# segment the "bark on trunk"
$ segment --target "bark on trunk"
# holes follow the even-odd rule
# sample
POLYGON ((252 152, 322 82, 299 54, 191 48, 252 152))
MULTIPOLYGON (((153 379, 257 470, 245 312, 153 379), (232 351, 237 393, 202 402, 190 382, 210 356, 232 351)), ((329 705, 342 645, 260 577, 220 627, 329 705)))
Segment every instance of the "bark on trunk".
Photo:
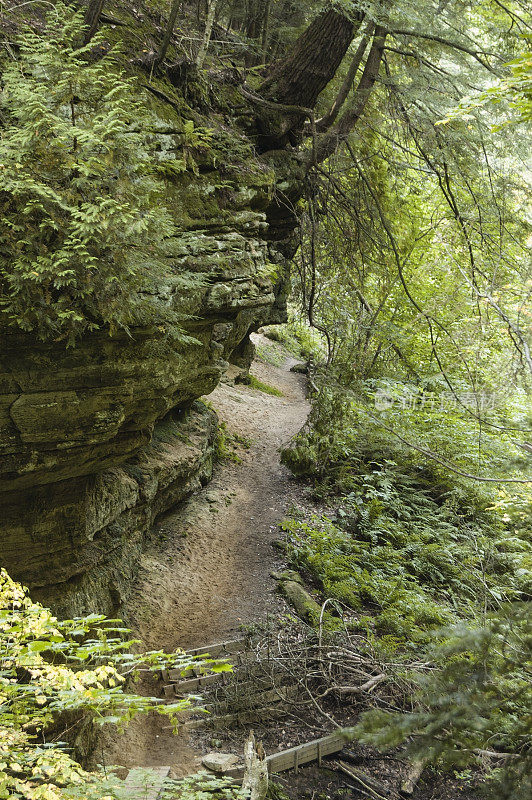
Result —
POLYGON ((104 4, 104 0, 90 0, 84 16, 84 23, 87 27, 84 37, 84 44, 88 44, 92 39, 98 28, 99 23, 104 4))
POLYGON ((261 744, 257 746, 253 732, 251 731, 244 747, 244 758, 245 770, 242 788, 248 792, 250 800, 265 800, 268 790, 268 771, 267 764, 261 744))
POLYGON ((202 68, 204 63, 211 37, 217 3, 217 0, 207 0, 207 12, 204 35, 196 59, 196 66, 200 69, 202 68))
POLYGON ((154 68, 157 68, 163 61, 166 55, 171 39, 179 11, 181 6, 181 0, 174 0, 172 4, 168 21, 160 47, 154 62, 154 68))
POLYGON ((334 9, 321 13, 310 25, 298 40, 291 54, 286 59, 276 66, 271 74, 263 83, 259 91, 264 97, 285 105, 297 105, 313 109, 320 93, 334 76, 352 40, 358 25, 334 9))
POLYGON ((284 148, 287 144, 298 145, 302 138, 304 123, 315 106, 319 95, 334 76, 360 24, 354 22, 335 10, 329 10, 320 14, 305 31, 296 43, 291 54, 274 68, 272 73, 262 84, 259 90, 260 94, 270 105, 274 103, 277 107, 272 108, 258 118, 259 141, 258 150, 263 151, 284 148))
POLYGON ((321 163, 333 153, 341 142, 345 140, 356 124, 363 112, 371 93, 379 72, 387 32, 382 26, 376 26, 371 48, 367 58, 363 73, 355 93, 354 99, 344 112, 337 124, 319 140, 313 158, 317 163, 321 163))
POLYGON ((354 82, 355 77, 361 63, 374 27, 374 23, 370 22, 359 44, 352 60, 347 74, 335 100, 330 109, 321 119, 316 121, 316 130, 319 132, 324 132, 335 122, 338 115, 348 96, 354 82))

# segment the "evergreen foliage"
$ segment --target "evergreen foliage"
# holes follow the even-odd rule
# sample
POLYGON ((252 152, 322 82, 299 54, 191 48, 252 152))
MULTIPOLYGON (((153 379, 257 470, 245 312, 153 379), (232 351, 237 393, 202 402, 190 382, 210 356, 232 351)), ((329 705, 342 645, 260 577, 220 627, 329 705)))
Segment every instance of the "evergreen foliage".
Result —
POLYGON ((488 419, 497 426, 479 436, 475 418, 458 406, 446 408, 435 394, 391 379, 352 385, 351 391, 334 383, 332 369, 321 378, 307 426, 283 453, 283 460, 296 474, 312 478, 316 496, 328 507, 319 514, 286 520, 283 525, 290 562, 327 598, 333 598, 347 608, 350 628, 363 632, 374 651, 395 663, 397 684, 404 692, 405 715, 378 708, 365 714, 352 734, 383 749, 407 742, 412 753, 423 761, 458 768, 495 763, 486 786, 492 797, 522 800, 530 790, 530 715, 532 530, 530 526, 532 499, 526 460, 511 434, 493 421, 511 420, 517 430, 526 418, 526 405, 500 408, 488 419), (469 467, 485 483, 455 472, 425 455, 432 452, 461 472, 469 467), (526 481, 520 485, 498 485, 495 475, 526 481), (415 658, 425 667, 417 672, 406 665, 415 658))
MULTIPOLYGON (((471 112, 481 108, 489 103, 499 103, 506 101, 512 114, 507 123, 519 124, 532 121, 532 51, 527 50, 504 66, 510 67, 510 75, 502 79, 493 86, 474 97, 465 98, 460 104, 458 108, 450 112, 442 122, 447 122, 453 119, 473 119, 471 112)), ((525 42, 529 45, 532 35, 525 36, 525 42)))
POLYGON ((503 607, 480 628, 458 628, 448 632, 447 641, 433 655, 440 669, 428 675, 417 675, 418 690, 416 711, 402 716, 378 710, 366 714, 354 734, 361 739, 386 748, 407 742, 409 753, 426 761, 444 763, 455 768, 462 768, 494 759, 495 767, 489 774, 487 788, 489 796, 502 800, 526 800, 532 792, 532 755, 530 750, 532 693, 532 606, 531 602, 503 607))
POLYGON ((159 163, 155 116, 146 108, 137 80, 127 77, 118 62, 116 48, 95 59, 94 50, 105 49, 105 37, 100 33, 87 45, 82 45, 82 15, 59 3, 47 15, 44 30, 36 32, 28 26, 19 34, 19 59, 4 64, 1 100, 2 124, 0 143, 0 212, 4 218, 0 238, 0 313, 3 324, 34 333, 41 338, 66 339, 71 343, 82 334, 103 327, 111 332, 137 324, 164 323, 165 328, 177 325, 176 311, 168 301, 164 321, 157 317, 150 296, 156 294, 163 279, 169 295, 184 285, 195 285, 188 275, 171 274, 172 238, 176 228, 164 204, 164 183, 156 177, 159 163))

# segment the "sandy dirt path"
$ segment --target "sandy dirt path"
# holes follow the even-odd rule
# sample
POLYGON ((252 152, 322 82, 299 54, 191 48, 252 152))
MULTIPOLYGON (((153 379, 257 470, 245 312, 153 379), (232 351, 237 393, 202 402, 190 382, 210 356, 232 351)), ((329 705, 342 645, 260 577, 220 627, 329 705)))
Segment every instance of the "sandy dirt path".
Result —
MULTIPOLYGON (((238 636, 239 627, 277 615, 282 608, 270 573, 279 566, 279 558, 271 543, 279 535, 277 526, 293 503, 297 502, 301 489, 279 459, 279 451, 303 425, 309 411, 303 376, 290 372, 290 367, 298 360, 283 355, 283 350, 259 335, 254 335, 255 342, 275 353, 282 365, 278 366, 256 360, 251 369, 253 375, 280 390, 284 396, 276 397, 243 385, 222 384, 207 398, 229 431, 250 439, 249 449, 238 449, 242 463, 227 462, 217 468, 212 481, 188 501, 165 515, 159 522, 160 543, 144 556, 133 606, 137 631, 148 649, 189 648, 213 643, 238 636)), ((172 765, 175 775, 188 774, 198 766, 200 756, 190 744, 184 728, 178 737, 171 736, 167 722, 156 714, 133 721, 122 736, 108 736, 103 752, 106 762, 134 766, 172 765)))

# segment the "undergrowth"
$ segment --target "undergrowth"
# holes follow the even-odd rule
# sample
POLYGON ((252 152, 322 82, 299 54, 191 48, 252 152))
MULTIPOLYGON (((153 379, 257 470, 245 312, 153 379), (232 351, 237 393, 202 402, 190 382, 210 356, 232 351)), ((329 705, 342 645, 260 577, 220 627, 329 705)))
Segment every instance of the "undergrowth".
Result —
MULTIPOLYGON (((305 572, 327 597, 336 598, 361 614, 360 625, 367 625, 405 647, 432 640, 434 630, 464 618, 477 620, 503 602, 531 596, 530 506, 531 494, 525 485, 511 492, 491 483, 478 483, 452 474, 420 456, 379 426, 379 418, 365 416, 365 402, 339 390, 323 388, 314 401, 307 427, 283 453, 282 459, 295 473, 314 479, 314 493, 333 508, 306 520, 288 519, 284 524, 290 561, 305 572)), ((412 411, 403 422, 413 440, 423 439, 423 443, 457 463, 468 457, 468 436, 474 435, 474 424, 462 418, 460 426, 454 417, 412 411)), ((516 475, 520 473, 521 462, 517 448, 490 433, 483 442, 485 466, 493 471, 513 461, 516 475)))
POLYGON ((312 356, 319 356, 323 348, 318 334, 307 325, 301 322, 294 314, 290 314, 290 320, 288 324, 265 326, 260 329, 266 337, 271 340, 281 344, 291 353, 297 357, 308 358, 312 356))
POLYGON ((480 436, 474 416, 460 408, 445 408, 417 387, 396 384, 386 388, 393 396, 413 395, 419 400, 398 407, 397 403, 372 404, 374 385, 348 391, 328 381, 314 397, 308 424, 281 456, 283 461, 298 475, 312 480, 314 495, 327 510, 303 517, 294 516, 283 523, 288 561, 321 593, 323 599, 333 598, 352 610, 351 623, 384 658, 400 664, 417 658, 430 672, 408 674, 415 693, 404 698, 405 714, 381 710, 364 715, 355 735, 372 744, 388 748, 409 740, 413 752, 425 761, 465 765, 492 748, 520 755, 490 773, 496 798, 525 798, 530 783, 522 780, 528 768, 532 724, 529 717, 532 640, 529 621, 532 593, 532 492, 529 483, 500 484, 490 478, 498 476, 527 481, 527 459, 520 446, 530 413, 524 403, 497 409, 480 436), (502 430, 504 421, 514 432, 502 430))
POLYGON ((286 360, 286 354, 283 350, 272 343, 264 343, 260 342, 260 343, 255 344, 255 355, 257 359, 265 363, 278 367, 282 366, 286 360))

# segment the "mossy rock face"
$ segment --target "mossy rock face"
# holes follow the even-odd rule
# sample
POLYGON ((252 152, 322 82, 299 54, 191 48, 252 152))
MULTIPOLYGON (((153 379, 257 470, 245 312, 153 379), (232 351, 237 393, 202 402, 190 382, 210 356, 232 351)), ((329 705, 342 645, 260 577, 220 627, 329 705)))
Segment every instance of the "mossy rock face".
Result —
MULTIPOLYGON (((157 481, 146 473, 139 477, 134 470, 149 451, 154 474, 160 473, 161 440, 152 439, 160 420, 187 407, 197 398, 213 391, 234 352, 249 349, 247 334, 269 316, 275 299, 267 244, 261 237, 266 224, 263 213, 245 207, 245 197, 236 211, 220 206, 214 192, 205 191, 206 179, 199 179, 195 187, 187 176, 181 200, 189 204, 190 215, 182 217, 181 252, 173 267, 205 275, 205 287, 196 303, 188 329, 195 342, 177 343, 157 328, 134 329, 131 336, 99 334, 84 337, 74 348, 66 349, 62 343, 40 343, 27 334, 0 334, 0 502, 2 506, 3 567, 32 589, 33 596, 51 604, 55 611, 69 615, 89 610, 114 612, 127 595, 127 587, 136 570, 147 529, 156 513, 180 499, 196 485, 200 465, 187 456, 175 475, 172 489, 161 490, 157 481), (200 204, 192 207, 192 197, 200 204)), ((160 304, 172 303, 171 279, 166 287, 161 287, 160 304)), ((174 448, 178 461, 187 448, 177 439, 174 448)), ((177 209, 180 190, 174 185, 177 209)), ((208 464, 211 455, 202 454, 203 463, 208 464)))
POLYGON ((282 152, 257 156, 253 129, 253 110, 235 111, 244 103, 236 85, 217 81, 210 73, 196 74, 190 65, 176 64, 165 74, 147 75, 130 54, 138 55, 139 35, 145 52, 151 52, 159 36, 147 15, 131 18, 126 10, 114 9, 127 25, 119 30, 126 70, 138 72, 140 93, 157 118, 154 133, 167 162, 175 158, 175 167, 164 172, 166 199, 177 226, 176 254, 154 300, 161 312, 172 307, 179 291, 175 276, 186 270, 205 279, 185 327, 195 341, 178 344, 146 319, 127 335, 90 334, 69 350, 60 342, 40 342, 30 335, 0 331, 0 504, 4 512, 2 521, 3 565, 55 611, 69 615, 90 610, 114 613, 126 596, 148 530, 155 516, 192 490, 210 472, 212 431, 209 425, 191 435, 192 450, 178 431, 184 412, 196 399, 213 391, 229 361, 248 367, 253 354, 248 334, 262 325, 285 321, 289 281, 286 256, 293 252, 294 219, 282 221, 283 207, 276 200, 280 186, 284 196, 295 196, 303 169, 293 154, 282 152))
MULTIPOLYGON (((236 179, 228 180, 229 188, 219 189, 225 179, 215 170, 202 174, 187 173, 169 184, 169 195, 181 233, 173 271, 187 270, 205 276, 205 287, 196 302, 188 329, 195 342, 177 343, 157 328, 134 329, 131 335, 92 334, 69 350, 61 343, 43 343, 26 334, 0 334, 0 502, 2 506, 3 567, 32 589, 33 596, 51 605, 59 613, 70 615, 90 610, 114 613, 125 598, 153 517, 195 488, 202 470, 210 471, 211 453, 206 444, 198 445, 195 456, 177 436, 171 447, 177 465, 168 466, 168 446, 157 433, 159 423, 214 389, 230 359, 244 353, 247 367, 251 356, 248 333, 269 317, 277 299, 271 273, 270 246, 263 237, 267 224, 263 209, 271 192, 272 172, 249 165, 240 168, 247 180, 240 187, 236 179), (167 468, 173 475, 170 486, 162 486, 158 476, 167 468)), ((172 305, 172 276, 160 290, 160 306, 172 305)))
POLYGON ((185 498, 209 479, 212 469, 216 422, 215 415, 203 405, 195 403, 189 411, 174 411, 156 426, 151 443, 140 449, 134 457, 118 466, 87 476, 82 476, 22 491, 7 492, 2 495, 3 521, 3 565, 16 577, 20 577, 29 587, 33 598, 51 606, 59 614, 65 616, 79 615, 93 611, 114 615, 119 611, 127 599, 150 528, 159 515, 185 498))

